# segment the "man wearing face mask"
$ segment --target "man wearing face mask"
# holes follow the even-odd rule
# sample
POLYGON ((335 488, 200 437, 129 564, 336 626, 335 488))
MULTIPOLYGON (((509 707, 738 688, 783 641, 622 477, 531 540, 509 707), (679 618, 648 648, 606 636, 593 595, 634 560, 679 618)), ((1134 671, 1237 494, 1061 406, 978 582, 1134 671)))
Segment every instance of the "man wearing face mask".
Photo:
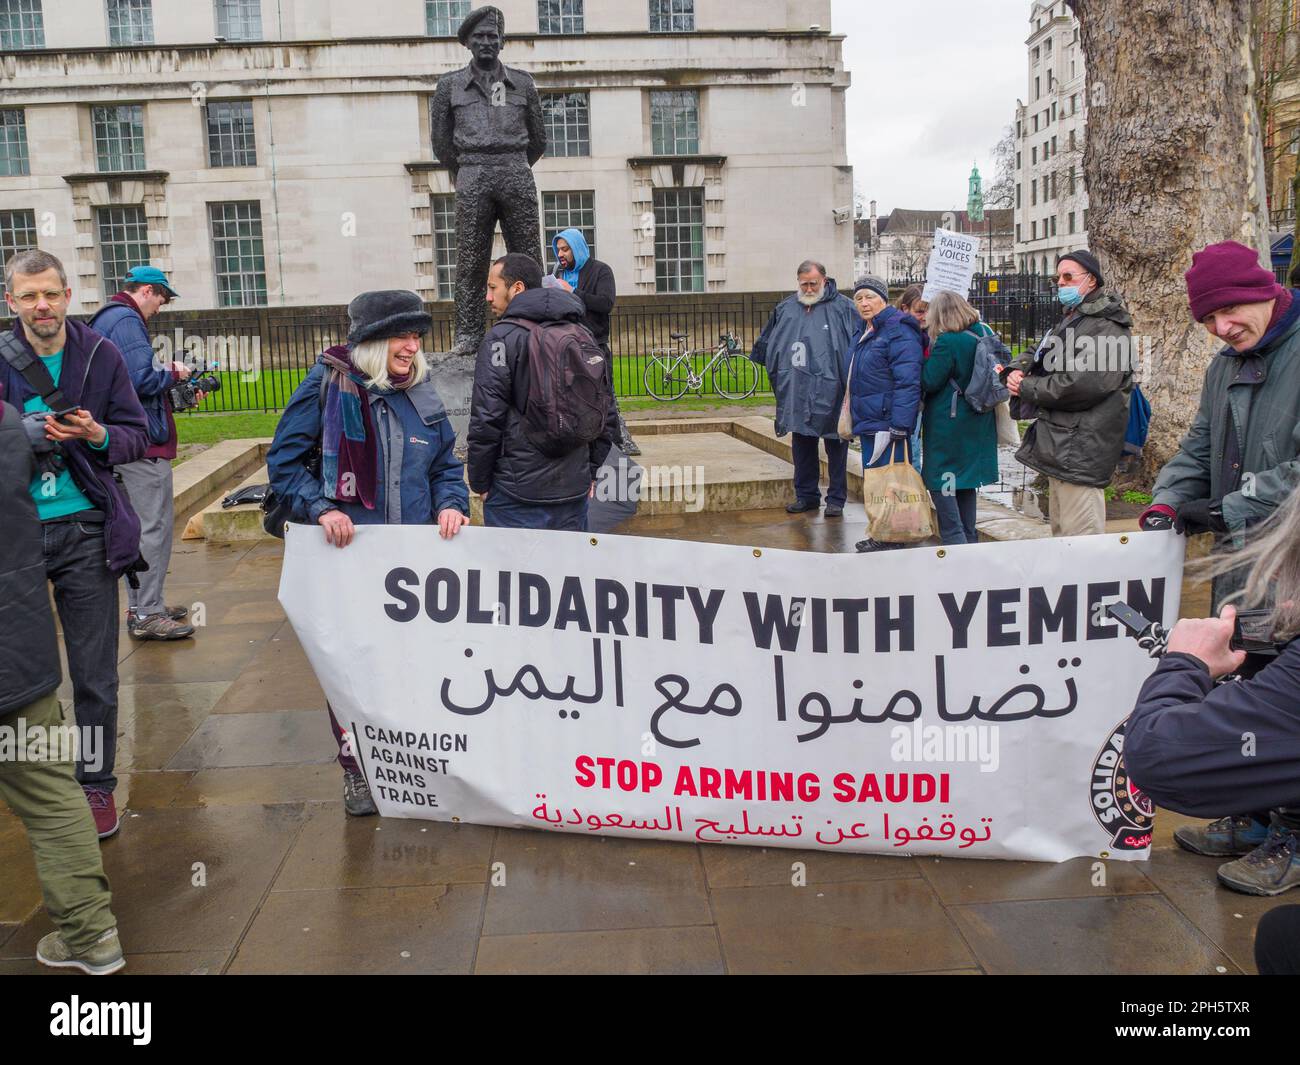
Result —
POLYGON ((1106 290, 1099 261, 1091 252, 1083 250, 1062 255, 1057 264, 1058 296, 1066 312, 1061 322, 1049 332, 1035 352, 1022 355, 1003 371, 1017 417, 1035 419, 1026 433, 1016 459, 1049 478, 1049 518, 1054 536, 1091 535, 1105 533, 1105 491, 1122 454, 1128 422, 1135 364, 1130 315, 1118 297, 1106 290))

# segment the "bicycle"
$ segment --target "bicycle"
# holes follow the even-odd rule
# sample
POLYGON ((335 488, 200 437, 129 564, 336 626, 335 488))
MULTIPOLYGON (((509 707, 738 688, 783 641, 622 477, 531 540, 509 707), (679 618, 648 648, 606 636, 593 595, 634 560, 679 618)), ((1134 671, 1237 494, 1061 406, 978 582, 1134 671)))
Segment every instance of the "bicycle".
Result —
POLYGON ((670 339, 680 345, 679 352, 665 356, 652 354, 644 374, 644 381, 648 394, 661 403, 679 399, 688 389, 702 394, 705 374, 710 374, 715 393, 726 399, 739 400, 750 397, 758 387, 758 371, 756 365, 742 353, 737 338, 729 333, 721 333, 715 350, 688 351, 686 347, 687 333, 670 333, 670 339), (706 356, 708 360, 697 372, 695 361, 706 356))

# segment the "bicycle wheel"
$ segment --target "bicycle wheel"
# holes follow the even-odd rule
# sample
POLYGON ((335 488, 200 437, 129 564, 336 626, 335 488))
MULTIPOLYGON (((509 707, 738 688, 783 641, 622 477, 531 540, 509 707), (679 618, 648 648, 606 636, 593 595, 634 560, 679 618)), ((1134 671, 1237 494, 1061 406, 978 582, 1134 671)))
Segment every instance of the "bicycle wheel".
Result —
POLYGON ((668 402, 678 399, 684 394, 687 386, 686 376, 688 367, 681 358, 665 360, 653 355, 646 365, 644 381, 647 392, 657 401, 668 402))
POLYGON ((755 392, 758 382, 758 368, 748 357, 738 354, 731 354, 722 358, 711 370, 715 393, 724 398, 738 400, 747 398, 755 392))

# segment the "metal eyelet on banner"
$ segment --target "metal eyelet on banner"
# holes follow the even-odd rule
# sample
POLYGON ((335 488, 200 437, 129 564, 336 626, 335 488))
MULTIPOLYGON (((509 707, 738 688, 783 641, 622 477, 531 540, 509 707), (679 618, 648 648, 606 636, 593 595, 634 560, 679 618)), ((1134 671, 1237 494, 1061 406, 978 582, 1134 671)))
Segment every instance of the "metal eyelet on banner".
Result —
POLYGON ((753 549, 753 553, 754 557, 758 558, 762 556, 762 553, 760 549, 753 549))
POLYGON ((942 549, 938 549, 936 553, 938 558, 946 558, 946 550, 941 548, 942 549))
POLYGON ((1120 536, 1120 544, 1129 544, 1129 538, 1126 534, 1120 536))
POLYGON ((591 537, 589 542, 592 546, 596 546, 598 542, 597 538, 591 537))

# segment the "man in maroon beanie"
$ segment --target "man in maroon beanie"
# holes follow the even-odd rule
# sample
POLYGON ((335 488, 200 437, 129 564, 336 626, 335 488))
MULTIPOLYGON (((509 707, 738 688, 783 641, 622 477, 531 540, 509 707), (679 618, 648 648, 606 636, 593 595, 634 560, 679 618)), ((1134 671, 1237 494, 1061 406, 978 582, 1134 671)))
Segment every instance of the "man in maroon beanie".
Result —
MULTIPOLYGON (((1300 289, 1285 289, 1261 263, 1258 251, 1231 241, 1209 246, 1196 254, 1186 276, 1191 314, 1226 345, 1208 367, 1195 420, 1176 453, 1156 479, 1152 504, 1139 519, 1143 530, 1173 529, 1182 534, 1214 533, 1216 552, 1231 552, 1244 546, 1252 528, 1270 519, 1300 482, 1300 289)), ((1240 875, 1226 886, 1262 894, 1276 894, 1270 873, 1278 840, 1300 833, 1300 809, 1271 814, 1268 810, 1225 817, 1203 828, 1184 826, 1175 832, 1176 842, 1192 852, 1220 856, 1251 855, 1245 862, 1230 863, 1258 875, 1259 885, 1242 884, 1240 875)), ((1212 611, 1216 617, 1227 598, 1242 587, 1246 574, 1238 569, 1214 579, 1212 611)), ((1249 655, 1240 672, 1249 677, 1273 660, 1270 656, 1249 655)))

